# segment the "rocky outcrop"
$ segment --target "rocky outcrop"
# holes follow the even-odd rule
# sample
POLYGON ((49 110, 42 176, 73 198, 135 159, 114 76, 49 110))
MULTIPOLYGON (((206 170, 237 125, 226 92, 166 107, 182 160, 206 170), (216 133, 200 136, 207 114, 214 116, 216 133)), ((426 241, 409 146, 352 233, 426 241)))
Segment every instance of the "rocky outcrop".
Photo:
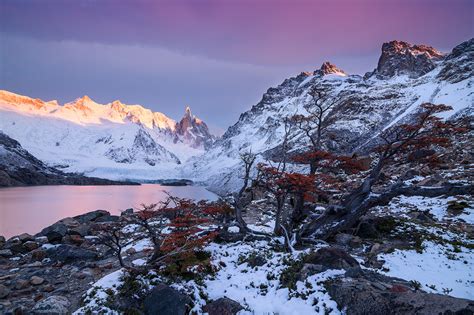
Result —
POLYGON ((374 272, 360 270, 355 272, 351 271, 347 272, 345 277, 333 280, 327 282, 325 286, 332 299, 336 301, 340 310, 345 310, 346 314, 351 315, 374 314, 374 315, 397 314, 422 314, 426 315, 435 314, 472 314, 474 311, 474 302, 469 300, 461 299, 439 294, 431 294, 412 288, 409 282, 399 279, 384 276, 374 272))
POLYGON ((215 138, 210 132, 206 123, 201 120, 192 114, 190 107, 186 107, 184 116, 176 126, 176 135, 175 142, 180 140, 190 144, 193 148, 198 148, 202 147, 207 148, 214 142, 215 138))
POLYGON ((327 61, 323 63, 319 71, 321 74, 326 75, 333 74, 346 75, 346 73, 335 65, 327 61))
POLYGON ((382 53, 379 59, 375 74, 378 78, 385 79, 390 78, 396 75, 405 74, 413 78, 419 77, 429 72, 435 68, 438 62, 443 58, 443 54, 432 47, 424 45, 412 45, 406 42, 400 41, 391 41, 382 45, 382 53))

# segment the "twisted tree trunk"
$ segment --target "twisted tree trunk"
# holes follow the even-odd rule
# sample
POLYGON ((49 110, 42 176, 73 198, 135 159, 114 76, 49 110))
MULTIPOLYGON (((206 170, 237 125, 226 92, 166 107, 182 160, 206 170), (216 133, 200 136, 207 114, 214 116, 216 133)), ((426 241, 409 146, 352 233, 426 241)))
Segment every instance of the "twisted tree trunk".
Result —
POLYGON ((298 236, 300 242, 307 238, 311 238, 325 240, 339 232, 352 228, 365 213, 371 208, 376 206, 387 205, 393 198, 401 195, 410 196, 436 197, 444 195, 448 196, 470 194, 474 194, 474 185, 460 185, 448 184, 444 186, 431 188, 432 187, 404 186, 398 184, 391 186, 386 192, 374 197, 369 197, 370 191, 366 190, 371 187, 370 183, 364 182, 361 186, 348 196, 342 206, 334 206, 325 213, 302 227, 298 236))

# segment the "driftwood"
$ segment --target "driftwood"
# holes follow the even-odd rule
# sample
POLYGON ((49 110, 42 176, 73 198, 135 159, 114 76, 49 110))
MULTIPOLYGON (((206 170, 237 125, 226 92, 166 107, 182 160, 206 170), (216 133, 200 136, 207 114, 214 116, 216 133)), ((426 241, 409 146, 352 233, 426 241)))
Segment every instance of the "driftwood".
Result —
POLYGON ((306 238, 325 240, 339 232, 352 228, 365 213, 371 208, 376 206, 387 205, 393 198, 401 195, 410 196, 436 197, 441 196, 466 195, 464 194, 474 195, 474 185, 470 184, 466 185, 462 185, 448 184, 441 187, 430 187, 404 186, 401 184, 396 184, 389 188, 387 192, 374 196, 370 194, 370 185, 365 183, 346 198, 342 205, 331 207, 322 215, 303 226, 299 234, 300 241, 306 238))

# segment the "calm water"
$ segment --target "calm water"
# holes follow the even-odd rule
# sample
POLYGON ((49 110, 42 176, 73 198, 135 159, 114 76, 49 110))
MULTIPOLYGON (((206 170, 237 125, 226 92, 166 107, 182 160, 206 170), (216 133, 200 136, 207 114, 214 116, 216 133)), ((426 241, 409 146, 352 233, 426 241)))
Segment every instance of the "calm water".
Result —
POLYGON ((203 199, 214 200, 218 197, 200 186, 183 186, 177 187, 152 184, 145 184, 140 186, 43 186, 6 188, 0 189, 0 234, 8 238, 25 232, 35 234, 45 227, 63 218, 73 216, 97 209, 104 209, 115 215, 128 208, 137 208, 142 203, 148 204, 158 202, 166 198, 164 191, 170 192, 174 196, 199 200, 203 199))

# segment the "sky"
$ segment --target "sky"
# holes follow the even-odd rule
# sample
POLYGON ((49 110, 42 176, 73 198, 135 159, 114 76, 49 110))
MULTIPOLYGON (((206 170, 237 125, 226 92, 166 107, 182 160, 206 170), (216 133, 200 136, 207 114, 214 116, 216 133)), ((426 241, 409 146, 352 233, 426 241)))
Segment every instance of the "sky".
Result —
POLYGON ((258 102, 267 89, 300 72, 316 70, 327 59, 349 73, 362 74, 375 69, 383 42, 396 39, 418 44, 427 44, 446 52, 474 35, 474 0, 320 0, 223 0, 219 1, 197 0, 130 1, 120 0, 0 0, 0 89, 47 100, 57 99, 61 104, 85 95, 100 103, 107 103, 118 99, 127 104, 139 104, 177 119, 183 115, 185 106, 189 105, 194 113, 208 123, 215 132, 219 133, 237 121, 240 114, 258 102))

